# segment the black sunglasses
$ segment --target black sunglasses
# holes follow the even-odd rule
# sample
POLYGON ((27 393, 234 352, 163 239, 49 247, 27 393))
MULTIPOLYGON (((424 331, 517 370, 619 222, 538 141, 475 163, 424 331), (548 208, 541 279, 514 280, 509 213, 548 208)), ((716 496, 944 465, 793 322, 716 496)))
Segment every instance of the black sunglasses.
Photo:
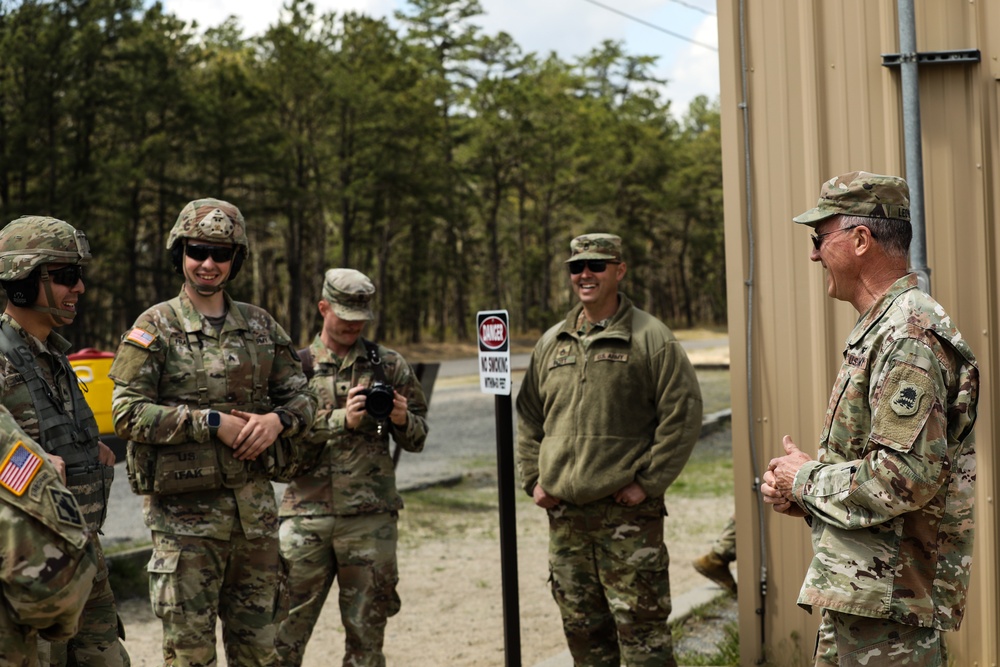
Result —
POLYGON ((74 287, 83 278, 84 270, 83 266, 75 264, 71 264, 61 268, 53 270, 49 270, 48 274, 53 283, 68 287, 74 287))
MULTIPOLYGON (((819 251, 823 242, 823 237, 839 232, 852 230, 862 225, 853 225, 843 228, 836 229, 822 234, 812 234, 810 237, 814 246, 815 250, 819 251)), ((873 232, 869 229, 870 234, 873 239, 877 238, 873 232)))
POLYGON ((607 268, 607 264, 619 264, 620 262, 615 261, 590 259, 588 260, 574 260, 568 263, 570 274, 577 275, 583 272, 586 266, 592 273, 603 273, 607 268))
POLYGON ((215 246, 191 244, 185 244, 185 254, 190 258, 196 261, 201 262, 207 260, 210 256, 215 263, 224 263, 232 260, 234 252, 234 246, 215 246))

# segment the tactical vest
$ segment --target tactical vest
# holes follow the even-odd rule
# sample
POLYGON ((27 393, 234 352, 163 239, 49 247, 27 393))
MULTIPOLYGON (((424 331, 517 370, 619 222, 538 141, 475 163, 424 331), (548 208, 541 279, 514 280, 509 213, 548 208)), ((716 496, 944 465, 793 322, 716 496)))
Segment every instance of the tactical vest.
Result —
POLYGON ((66 470, 66 486, 74 495, 89 525, 99 529, 103 524, 115 468, 100 464, 98 444, 99 431, 92 411, 75 382, 76 374, 64 355, 55 355, 56 361, 67 378, 73 414, 67 413, 63 401, 57 398, 55 391, 37 371, 37 362, 23 338, 11 326, 0 326, 0 353, 4 354, 22 377, 31 398, 38 422, 40 444, 46 452, 63 458, 66 470))
MULTIPOLYGON (((275 465, 273 446, 254 461, 242 461, 235 458, 232 449, 214 436, 209 443, 194 442, 175 445, 160 445, 130 441, 128 445, 127 461, 130 484, 135 493, 145 495, 168 495, 225 488, 240 488, 249 481, 252 473, 258 472, 270 477, 275 465)), ((253 385, 250 404, 212 403, 209 398, 208 376, 197 331, 186 333, 187 342, 195 368, 199 409, 226 412, 236 409, 262 414, 272 410, 265 379, 270 375, 271 363, 262 364, 254 332, 248 328, 241 332, 251 363, 253 385)), ((178 322, 184 320, 179 296, 167 302, 178 322)), ((233 302, 246 320, 250 319, 239 303, 233 302)))

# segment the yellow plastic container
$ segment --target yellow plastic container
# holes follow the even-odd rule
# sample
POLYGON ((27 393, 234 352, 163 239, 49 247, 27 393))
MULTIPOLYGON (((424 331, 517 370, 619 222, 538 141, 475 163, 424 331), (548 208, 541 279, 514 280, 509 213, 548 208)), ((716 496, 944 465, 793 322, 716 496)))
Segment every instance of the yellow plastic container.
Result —
POLYGON ((86 348, 67 356, 77 376, 82 391, 88 404, 95 416, 99 430, 101 435, 114 435, 114 430, 112 415, 112 395, 114 384, 108 375, 115 354, 109 352, 104 352, 91 348, 86 348))

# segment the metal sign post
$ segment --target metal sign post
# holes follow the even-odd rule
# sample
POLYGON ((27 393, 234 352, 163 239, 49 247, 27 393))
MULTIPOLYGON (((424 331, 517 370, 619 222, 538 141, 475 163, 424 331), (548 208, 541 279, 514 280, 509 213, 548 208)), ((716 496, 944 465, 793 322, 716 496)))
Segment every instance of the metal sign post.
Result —
POLYGON ((495 394, 498 486, 499 500, 502 590, 504 626, 505 667, 521 667, 516 532, 513 421, 511 394, 511 376, 508 313, 504 311, 480 311, 477 315, 481 392, 495 394))

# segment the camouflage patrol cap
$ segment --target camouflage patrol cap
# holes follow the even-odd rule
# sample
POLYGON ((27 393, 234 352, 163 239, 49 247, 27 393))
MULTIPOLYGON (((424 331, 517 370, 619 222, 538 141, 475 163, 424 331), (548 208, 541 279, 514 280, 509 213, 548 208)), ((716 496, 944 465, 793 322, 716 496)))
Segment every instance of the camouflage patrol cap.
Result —
POLYGON ((621 241, 620 236, 604 233, 592 233, 576 237, 571 242, 571 256, 565 263, 577 260, 594 259, 599 259, 622 262, 621 241))
POLYGON ((171 249, 180 238, 187 238, 220 243, 228 243, 241 246, 249 251, 244 218, 236 206, 228 202, 212 198, 205 198, 189 202, 181 211, 168 237, 167 248, 171 249))
POLYGON ((841 214, 864 217, 879 218, 889 218, 909 222, 910 218, 908 186, 903 179, 895 176, 880 175, 862 171, 855 171, 831 179, 823 184, 817 206, 793 218, 793 222, 814 226, 832 216, 841 214))
POLYGON ((87 264, 91 258, 89 243, 84 233, 66 222, 55 218, 43 216, 24 216, 7 224, 0 232, 0 281, 11 281, 24 279, 36 268, 44 264, 87 264))
POLYGON ((370 306, 371 301, 375 292, 375 287, 368 277, 356 270, 344 268, 337 268, 326 271, 322 292, 323 299, 330 303, 335 314, 341 319, 350 321, 369 320, 375 319, 370 306))

